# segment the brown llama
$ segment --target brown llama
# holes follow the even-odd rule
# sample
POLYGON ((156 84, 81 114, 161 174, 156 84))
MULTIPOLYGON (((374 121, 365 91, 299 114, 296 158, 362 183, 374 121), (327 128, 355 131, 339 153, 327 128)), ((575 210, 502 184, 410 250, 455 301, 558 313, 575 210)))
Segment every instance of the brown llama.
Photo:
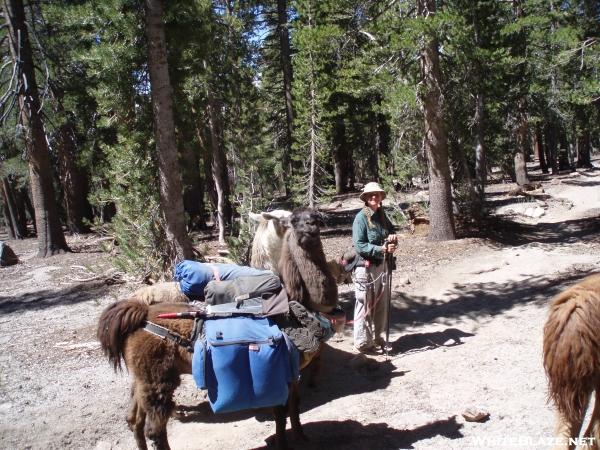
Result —
POLYGON ((556 448, 567 449, 574 449, 581 431, 586 412, 593 392, 595 391, 595 400, 590 422, 583 435, 586 442, 593 445, 597 448, 600 443, 600 273, 587 277, 556 296, 552 302, 549 315, 544 328, 543 348, 544 366, 549 381, 549 397, 555 404, 557 411, 556 435, 564 442, 556 448))
MULTIPOLYGON (((161 319, 157 317, 160 313, 189 311, 191 306, 181 303, 161 303, 150 304, 133 297, 108 305, 99 318, 97 334, 102 350, 116 371, 120 370, 123 361, 132 376, 131 401, 127 421, 134 435, 139 449, 147 450, 147 438, 157 450, 170 450, 167 435, 167 423, 175 407, 173 396, 175 389, 179 386, 181 374, 190 374, 192 369, 192 355, 185 347, 150 334, 143 329, 147 320, 167 329, 176 336, 187 338, 192 335, 193 321, 187 320, 161 319)), ((299 417, 299 401, 297 381, 290 383, 287 405, 273 407, 276 424, 276 442, 279 449, 287 448, 285 431, 288 412, 289 413, 292 431, 297 438, 305 439, 299 417)), ((295 224, 302 229, 306 228, 308 238, 313 239, 319 236, 318 225, 316 231, 310 214, 304 217, 309 223, 305 225, 299 217, 295 224)), ((308 365, 318 352, 310 354, 301 354, 301 369, 308 365)), ((297 299, 306 305, 319 303, 305 297, 297 299)), ((287 291, 288 281, 284 273, 282 279, 287 291)), ((307 280, 300 279, 301 284, 307 280)))
POLYGON ((299 209, 294 211, 290 217, 291 228, 286 232, 279 264, 279 271, 285 284, 289 299, 303 304, 310 309, 328 313, 336 306, 338 298, 337 284, 329 269, 325 256, 320 238, 320 228, 322 224, 322 216, 314 209, 299 209))

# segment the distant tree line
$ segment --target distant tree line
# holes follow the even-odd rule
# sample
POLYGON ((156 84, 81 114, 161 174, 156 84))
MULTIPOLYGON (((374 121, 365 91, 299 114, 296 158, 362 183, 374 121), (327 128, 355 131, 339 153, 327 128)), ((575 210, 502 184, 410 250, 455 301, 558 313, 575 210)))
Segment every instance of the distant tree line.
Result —
POLYGON ((314 205, 323 198, 354 190, 357 184, 376 179, 390 189, 408 186, 416 176, 429 184, 430 240, 454 239, 454 207, 477 220, 483 213, 483 193, 491 167, 500 167, 519 184, 529 183, 525 162, 535 155, 544 174, 591 166, 591 153, 600 146, 600 1, 512 0, 279 0, 275 1, 191 0, 55 0, 50 2, 2 0, 2 27, 0 31, 0 203, 7 232, 12 239, 37 233, 40 257, 69 250, 63 232, 84 233, 92 229, 114 236, 119 246, 119 263, 127 270, 146 276, 167 272, 178 259, 194 257, 189 232, 215 223, 221 242, 235 246, 244 235, 247 211, 263 209, 284 198, 289 205, 314 205))

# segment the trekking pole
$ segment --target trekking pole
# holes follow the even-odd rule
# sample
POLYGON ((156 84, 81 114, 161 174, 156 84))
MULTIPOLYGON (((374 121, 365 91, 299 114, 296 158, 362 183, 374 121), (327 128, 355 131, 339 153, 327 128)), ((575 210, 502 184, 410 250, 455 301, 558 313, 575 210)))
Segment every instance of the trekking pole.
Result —
POLYGON ((389 339, 390 331, 391 302, 391 290, 392 268, 392 261, 393 255, 387 251, 387 247, 389 243, 386 238, 384 242, 384 247, 386 251, 384 255, 384 268, 386 272, 385 279, 385 285, 386 293, 385 291, 387 306, 387 316, 386 337, 384 353, 387 361, 388 357, 389 339))

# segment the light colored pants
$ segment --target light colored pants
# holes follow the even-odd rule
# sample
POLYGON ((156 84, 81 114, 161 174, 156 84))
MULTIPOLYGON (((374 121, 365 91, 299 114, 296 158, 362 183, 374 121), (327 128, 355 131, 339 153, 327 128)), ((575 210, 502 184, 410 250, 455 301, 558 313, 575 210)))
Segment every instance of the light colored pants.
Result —
POLYGON ((379 346, 384 344, 389 312, 387 300, 385 296, 383 278, 385 276, 384 269, 384 263, 377 266, 372 265, 367 269, 364 267, 356 267, 354 274, 355 297, 354 322, 353 332, 354 338, 354 347, 358 350, 366 350, 374 346, 379 346))

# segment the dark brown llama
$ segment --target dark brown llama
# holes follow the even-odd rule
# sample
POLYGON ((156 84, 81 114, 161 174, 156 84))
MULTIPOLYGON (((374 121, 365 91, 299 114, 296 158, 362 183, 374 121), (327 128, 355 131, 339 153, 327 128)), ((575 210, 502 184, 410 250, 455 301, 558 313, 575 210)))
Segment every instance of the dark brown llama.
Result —
POLYGON ((586 412, 592 394, 595 390, 595 402, 590 423, 583 435, 593 447, 600 445, 600 273, 588 277, 556 296, 552 302, 549 315, 544 328, 543 350, 544 364, 549 384, 549 396, 557 408, 556 435, 565 443, 556 447, 563 449, 575 449, 576 439, 580 434, 586 412))

